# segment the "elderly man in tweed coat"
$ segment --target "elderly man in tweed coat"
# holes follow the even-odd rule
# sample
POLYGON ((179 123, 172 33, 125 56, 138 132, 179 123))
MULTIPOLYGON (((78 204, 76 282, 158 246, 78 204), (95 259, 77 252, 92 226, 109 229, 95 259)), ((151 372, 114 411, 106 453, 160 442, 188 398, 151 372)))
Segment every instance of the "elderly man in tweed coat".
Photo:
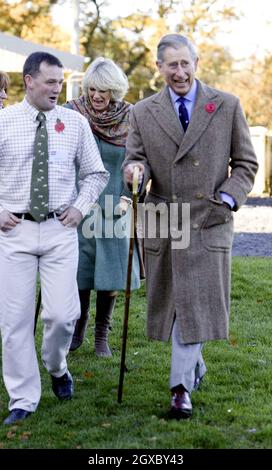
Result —
POLYGON ((204 341, 228 338, 230 291, 231 251, 233 233, 233 214, 246 200, 247 194, 252 188, 258 165, 251 142, 248 127, 239 102, 236 97, 207 86, 195 78, 198 58, 193 45, 183 36, 176 34, 168 34, 161 39, 158 46, 157 66, 166 83, 162 91, 136 104, 131 114, 131 129, 127 143, 127 154, 124 166, 124 177, 129 186, 132 181, 132 176, 135 165, 140 168, 141 192, 151 178, 151 187, 146 199, 146 220, 145 253, 147 284, 148 310, 147 332, 150 338, 166 341, 172 338, 172 359, 170 377, 170 386, 172 393, 170 417, 180 419, 190 417, 192 413, 191 392, 197 388, 206 371, 201 351, 204 341), (148 223, 153 220, 149 213, 156 210, 156 206, 161 208, 155 215, 158 228, 162 212, 169 215, 174 206, 176 217, 168 217, 169 236, 158 232, 150 236, 148 223), (190 240, 177 242, 177 234, 181 232, 184 237, 189 234, 190 240))

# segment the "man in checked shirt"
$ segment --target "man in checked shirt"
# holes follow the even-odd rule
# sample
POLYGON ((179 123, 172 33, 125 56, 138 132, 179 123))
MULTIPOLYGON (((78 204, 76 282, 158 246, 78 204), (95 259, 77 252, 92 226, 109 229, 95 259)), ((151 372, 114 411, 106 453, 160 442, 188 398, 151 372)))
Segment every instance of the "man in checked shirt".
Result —
POLYGON ((87 121, 82 115, 57 105, 64 78, 63 66, 55 56, 42 52, 35 52, 28 57, 24 65, 23 73, 26 95, 22 102, 2 110, 0 114, 0 321, 3 355, 3 377, 9 396, 9 415, 3 423, 9 425, 24 419, 36 410, 41 396, 41 384, 33 334, 37 270, 40 274, 43 310, 41 316, 44 326, 42 348, 42 361, 51 376, 53 393, 61 400, 71 399, 73 392, 73 379, 67 367, 66 358, 72 338, 75 323, 80 314, 80 309, 76 279, 78 259, 77 225, 88 212, 91 204, 97 200, 107 183, 108 174, 103 165, 99 152, 87 121), (31 204, 33 181, 32 168, 35 150, 35 137, 39 123, 37 119, 39 112, 43 112, 48 139, 45 152, 48 156, 48 189, 46 217, 38 221, 31 204), (76 165, 79 169, 78 193, 75 185, 76 165))

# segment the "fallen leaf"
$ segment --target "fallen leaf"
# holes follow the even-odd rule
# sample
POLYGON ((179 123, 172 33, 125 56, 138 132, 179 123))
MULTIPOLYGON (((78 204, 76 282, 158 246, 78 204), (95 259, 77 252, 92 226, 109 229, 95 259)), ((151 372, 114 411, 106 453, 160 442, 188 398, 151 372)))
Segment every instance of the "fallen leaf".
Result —
POLYGON ((236 347, 238 343, 238 342, 236 337, 231 337, 230 340, 230 344, 234 347, 236 347))
POLYGON ((26 432, 28 431, 24 432, 20 435, 19 434, 19 438, 21 441, 25 441, 28 440, 31 435, 31 432, 26 432))
POLYGON ((88 379, 92 377, 93 375, 94 374, 90 371, 85 371, 84 373, 84 377, 88 379))

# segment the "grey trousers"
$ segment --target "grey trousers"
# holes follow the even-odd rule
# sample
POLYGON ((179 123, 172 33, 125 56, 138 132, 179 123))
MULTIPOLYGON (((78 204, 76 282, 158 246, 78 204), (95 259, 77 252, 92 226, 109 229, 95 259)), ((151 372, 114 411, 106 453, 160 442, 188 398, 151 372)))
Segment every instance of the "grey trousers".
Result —
POLYGON ((203 343, 183 344, 180 342, 176 323, 175 319, 172 332, 172 354, 170 378, 170 389, 179 385, 182 384, 188 392, 192 392, 195 388, 197 380, 203 377, 206 371, 206 367, 202 355, 203 343))

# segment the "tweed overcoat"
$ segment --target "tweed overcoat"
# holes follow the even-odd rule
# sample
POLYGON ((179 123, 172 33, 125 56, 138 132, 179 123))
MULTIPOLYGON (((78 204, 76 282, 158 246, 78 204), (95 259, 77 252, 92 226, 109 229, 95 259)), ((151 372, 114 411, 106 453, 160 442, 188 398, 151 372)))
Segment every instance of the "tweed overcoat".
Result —
POLYGON ((166 340, 170 338, 175 314, 181 341, 186 344, 228 337, 230 294, 231 250, 233 235, 233 212, 222 203, 220 192, 228 193, 236 202, 235 211, 244 203, 253 185, 254 177, 258 167, 247 124, 238 99, 234 96, 209 87, 197 80, 197 97, 189 125, 185 135, 171 101, 168 86, 156 94, 136 104, 131 114, 131 126, 127 144, 126 164, 139 161, 145 165, 144 186, 151 179, 150 191, 145 200, 145 256, 148 306, 147 333, 153 339, 166 340), (147 233, 155 218, 157 225, 167 217, 169 232, 165 234, 165 222, 160 233, 147 233), (181 244, 175 246, 174 241, 178 241, 178 230, 182 231, 181 244))

